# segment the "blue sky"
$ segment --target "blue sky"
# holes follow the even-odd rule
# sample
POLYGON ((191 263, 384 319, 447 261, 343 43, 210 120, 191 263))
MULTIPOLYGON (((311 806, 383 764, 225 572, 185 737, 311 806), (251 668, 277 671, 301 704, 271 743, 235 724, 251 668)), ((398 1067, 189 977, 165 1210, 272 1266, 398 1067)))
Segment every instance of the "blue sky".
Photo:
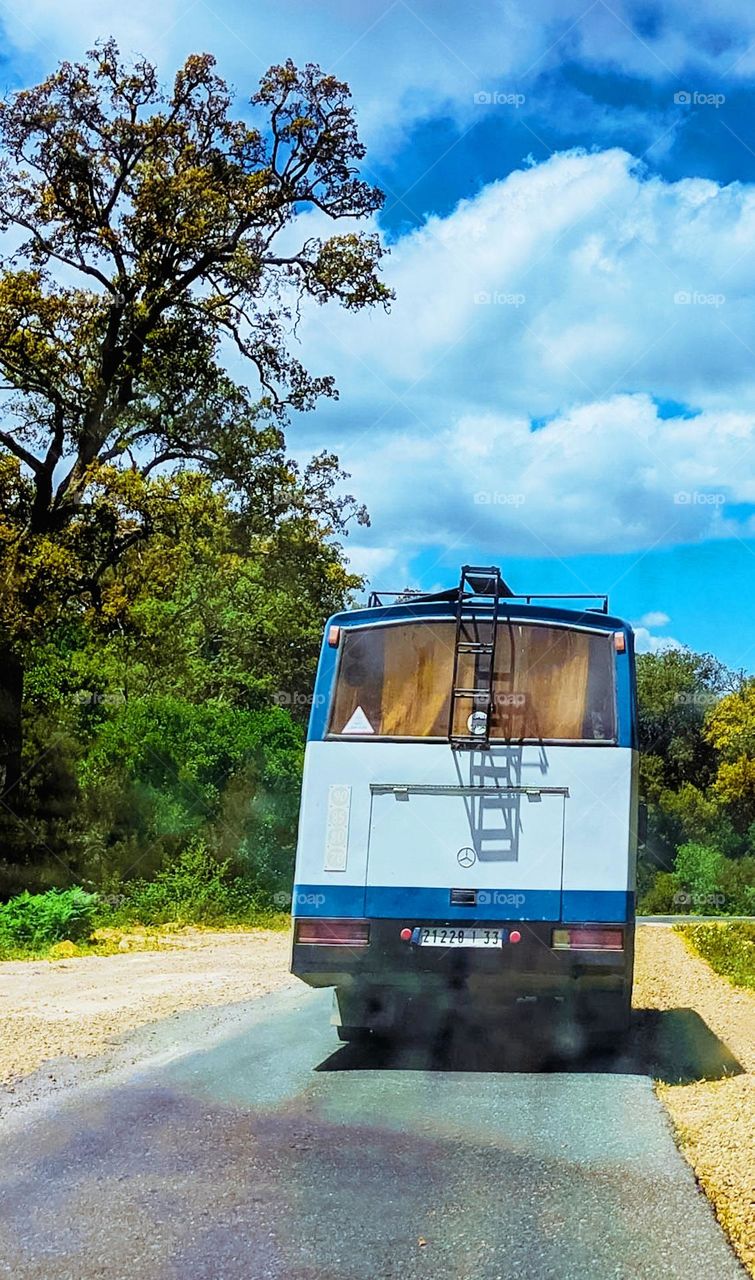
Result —
MULTIPOLYGON (((209 48, 238 92, 240 112, 266 65, 287 57, 317 61, 351 83, 367 149, 366 172, 387 191, 377 228, 391 248, 384 275, 398 293, 391 315, 346 316, 329 307, 305 313, 298 352, 311 369, 335 374, 342 398, 293 423, 288 437, 294 455, 333 447, 352 476, 348 487, 369 505, 373 527, 352 532, 347 544, 354 563, 377 587, 436 586, 454 581, 461 561, 499 562, 516 590, 610 591, 613 610, 635 621, 643 648, 672 640, 714 652, 733 666, 755 669, 755 308, 755 121, 751 109, 755 63, 755 11, 740 0, 723 0, 703 12, 677 0, 648 4, 598 0, 475 0, 463 7, 436 0, 282 0, 274 7, 233 0, 112 3, 106 11, 94 0, 7 0, 0 11, 5 87, 36 81, 62 57, 77 57, 99 36, 115 34, 124 50, 154 58, 167 79, 188 52, 209 48)), ((328 234, 313 216, 302 231, 328 234)))

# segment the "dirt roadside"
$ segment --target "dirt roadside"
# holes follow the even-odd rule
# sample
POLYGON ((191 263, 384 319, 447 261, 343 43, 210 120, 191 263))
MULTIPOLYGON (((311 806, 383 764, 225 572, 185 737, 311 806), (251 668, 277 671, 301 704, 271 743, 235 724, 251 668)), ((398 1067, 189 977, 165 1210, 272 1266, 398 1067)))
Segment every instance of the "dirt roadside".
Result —
POLYGON ((669 1112, 681 1150, 692 1167, 743 1263, 755 1277, 755 993, 735 989, 688 949, 681 937, 670 928, 645 926, 638 929, 635 974, 634 1006, 641 1009, 692 1009, 741 1065, 742 1072, 722 1079, 703 1079, 689 1084, 658 1084, 658 1093, 669 1112))
POLYGON ((6 1089, 50 1060, 100 1055, 126 1031, 190 1009, 244 1002, 296 981, 288 974, 289 940, 288 931, 258 930, 239 932, 186 929, 162 939, 161 949, 106 956, 89 956, 53 961, 8 961, 0 964, 0 1082, 6 1089))

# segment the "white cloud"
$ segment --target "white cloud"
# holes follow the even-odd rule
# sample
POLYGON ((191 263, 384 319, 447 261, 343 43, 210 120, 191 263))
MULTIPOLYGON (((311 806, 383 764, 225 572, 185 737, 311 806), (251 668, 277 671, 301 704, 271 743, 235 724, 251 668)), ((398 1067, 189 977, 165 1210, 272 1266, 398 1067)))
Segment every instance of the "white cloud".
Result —
POLYGON ((667 636, 659 636, 652 633, 655 628, 667 626, 671 620, 667 614, 661 611, 648 611, 633 625, 636 652, 641 653, 658 653, 668 649, 683 648, 683 644, 674 638, 667 636))
POLYGON ((380 575, 385 568, 395 565, 397 557, 395 549, 391 547, 347 545, 351 569, 356 573, 364 576, 370 581, 374 580, 375 575, 380 575))
POLYGON ((643 627, 634 628, 635 646, 637 653, 657 653, 668 649, 685 648, 682 643, 670 637, 660 637, 652 635, 648 629, 643 627))
POLYGON ((644 614, 635 625, 635 627, 655 628, 668 625, 671 619, 668 615, 661 611, 651 611, 644 614))
POLYGON ((293 442, 331 443, 353 475, 351 486, 369 505, 379 546, 455 542, 525 555, 624 552, 755 532, 755 356, 755 187, 690 179, 674 183, 643 177, 625 152, 615 150, 594 154, 567 153, 496 182, 443 218, 435 217, 396 243, 385 274, 399 296, 390 314, 346 315, 331 307, 309 311, 299 331, 309 365, 335 373, 342 400, 296 425, 293 442), (694 414, 664 417, 655 401, 694 405, 694 414))
POLYGON ((360 116, 370 143, 387 150, 410 124, 443 113, 464 124, 489 107, 474 103, 475 92, 500 91, 538 93, 537 76, 559 62, 580 62, 591 68, 618 71, 652 80, 678 78, 680 88, 697 89, 695 75, 707 79, 718 73, 726 84, 755 70, 755 12, 739 0, 718 0, 715 16, 698 17, 683 0, 664 0, 654 7, 653 23, 642 22, 631 0, 585 4, 585 0, 534 0, 491 6, 488 0, 471 0, 465 5, 441 5, 435 0, 362 0, 357 4, 339 0, 317 5, 308 0, 282 0, 273 8, 237 0, 163 0, 159 6, 146 0, 114 0, 105 10, 99 0, 8 0, 1 17, 10 42, 47 67, 58 57, 77 57, 100 36, 114 33, 124 49, 159 59, 167 76, 188 53, 205 48, 218 54, 222 70, 245 94, 267 64, 288 57, 317 61, 351 83, 360 106, 360 116))
POLYGON ((743 438, 755 449, 755 417, 707 413, 693 419, 661 420, 649 396, 640 394, 590 402, 556 418, 536 432, 525 418, 491 414, 465 415, 433 434, 408 422, 405 432, 385 432, 344 444, 341 457, 352 474, 350 487, 366 498, 379 537, 401 536, 403 546, 454 543, 491 548, 505 546, 509 555, 567 555, 579 553, 624 552, 745 532, 742 521, 726 515, 727 502, 755 502, 754 451, 746 468, 741 464, 743 438))
POLYGON ((361 381, 367 368, 422 414, 426 394, 433 400, 431 423, 437 422, 436 390, 451 391, 454 399, 541 416, 573 404, 638 387, 687 403, 730 405, 735 382, 752 397, 755 317, 751 303, 755 280, 755 188, 738 183, 721 189, 716 183, 692 178, 671 184, 657 178, 642 180, 629 154, 617 149, 591 155, 570 152, 486 186, 476 198, 461 202, 449 217, 434 216, 395 245, 385 273, 399 295, 391 315, 345 316, 328 309, 316 318, 324 346, 349 351, 361 381), (470 352, 474 353, 474 377, 470 377, 470 352))

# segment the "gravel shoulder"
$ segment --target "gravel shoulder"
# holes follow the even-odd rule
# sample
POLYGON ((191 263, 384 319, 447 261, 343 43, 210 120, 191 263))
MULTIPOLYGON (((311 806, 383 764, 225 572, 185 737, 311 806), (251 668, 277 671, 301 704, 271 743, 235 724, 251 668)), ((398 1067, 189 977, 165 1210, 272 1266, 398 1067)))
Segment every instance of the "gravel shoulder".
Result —
POLYGON ((723 1079, 658 1085, 658 1093, 669 1112, 680 1147, 713 1205, 739 1256, 751 1274, 755 1277, 755 993, 736 989, 688 949, 681 937, 665 927, 638 928, 634 1001, 635 1007, 665 1010, 682 1008, 694 1010, 739 1062, 743 1072, 723 1079))
POLYGON ((159 950, 45 961, 8 961, 0 964, 0 1082, 7 1089, 45 1064, 63 1058, 80 1058, 102 1055, 129 1030, 188 1010, 244 1002, 295 982, 288 972, 289 932, 257 929, 243 932, 186 930, 167 936, 159 950))

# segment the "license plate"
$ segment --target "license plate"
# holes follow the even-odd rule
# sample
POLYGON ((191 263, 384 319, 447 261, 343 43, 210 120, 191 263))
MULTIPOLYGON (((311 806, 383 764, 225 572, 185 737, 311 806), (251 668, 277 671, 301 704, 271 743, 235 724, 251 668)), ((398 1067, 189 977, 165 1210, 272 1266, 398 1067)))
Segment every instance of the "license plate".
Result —
POLYGON ((420 946, 443 947, 464 947, 487 948, 502 947, 503 941, 502 930, 493 928, 459 927, 431 927, 421 929, 418 942, 420 946))

